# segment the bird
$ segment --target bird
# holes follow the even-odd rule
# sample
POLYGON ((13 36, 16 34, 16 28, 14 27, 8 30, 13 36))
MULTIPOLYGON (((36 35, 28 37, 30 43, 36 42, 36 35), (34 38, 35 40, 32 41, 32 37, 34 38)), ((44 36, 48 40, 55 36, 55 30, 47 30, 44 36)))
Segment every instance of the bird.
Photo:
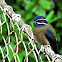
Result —
POLYGON ((52 25, 48 23, 45 17, 41 16, 36 16, 34 19, 33 23, 34 25, 33 30, 34 38, 37 42, 39 45, 50 45, 53 51, 57 54, 58 54, 58 50, 57 43, 56 33, 52 25))

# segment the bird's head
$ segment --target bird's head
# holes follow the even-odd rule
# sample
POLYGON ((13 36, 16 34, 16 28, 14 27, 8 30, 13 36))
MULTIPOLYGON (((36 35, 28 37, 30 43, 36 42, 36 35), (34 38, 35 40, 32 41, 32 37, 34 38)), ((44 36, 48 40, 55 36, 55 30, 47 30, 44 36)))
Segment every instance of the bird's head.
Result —
POLYGON ((44 18, 46 17, 40 16, 36 16, 34 19, 34 26, 41 27, 47 25, 48 25, 48 23, 46 19, 44 18))

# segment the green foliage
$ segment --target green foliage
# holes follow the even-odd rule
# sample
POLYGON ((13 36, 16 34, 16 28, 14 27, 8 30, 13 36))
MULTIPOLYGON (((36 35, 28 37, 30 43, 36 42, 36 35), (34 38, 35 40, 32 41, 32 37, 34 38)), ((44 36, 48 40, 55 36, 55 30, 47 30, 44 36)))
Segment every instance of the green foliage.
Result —
POLYGON ((54 14, 54 11, 50 11, 50 12, 47 16, 46 18, 49 23, 51 23, 51 21, 50 21, 52 18, 54 14))
MULTIPOLYGON (((9 0, 11 1, 7 0, 6 0, 7 4, 11 5, 13 8, 15 12, 16 13, 21 15, 22 16, 22 20, 27 24, 31 25, 33 29, 33 20, 35 16, 44 16, 47 20, 48 22, 52 24, 57 34, 57 40, 59 41, 56 41, 60 44, 57 46, 60 46, 60 50, 59 50, 62 55, 62 45, 61 44, 62 40, 61 42, 62 32, 62 2, 61 4, 62 1, 60 0, 9 0)), ((23 59, 26 55, 23 45, 24 44, 20 44, 19 47, 21 51, 21 52, 18 53, 19 57, 20 57, 20 61, 23 62, 23 59)), ((11 46, 14 48, 16 42, 14 41, 16 40, 14 36, 14 34, 12 34, 11 37, 11 46)), ((7 36, 7 30, 6 23, 3 27, 3 34, 6 38, 7 36)), ((33 62, 31 61, 35 62, 35 59, 32 53, 29 55, 29 57, 30 61, 28 62, 33 62)), ((27 46, 28 48, 28 45, 27 45, 29 41, 26 36, 26 35, 23 34, 25 43, 27 46)), ((1 35, 0 36, 0 46, 4 47, 4 45, 1 35)), ((10 55, 9 56, 12 62, 12 55, 13 55, 11 50, 9 47, 10 53, 9 51, 10 55)), ((43 61, 47 61, 44 56, 44 55, 41 54, 41 56, 43 59, 43 61)), ((0 19, 2 19, 2 12, 0 9, 0 19)), ((18 34, 18 28, 15 26, 16 29, 15 30, 18 34)), ((39 48, 40 48, 38 44, 37 46, 39 48)), ((1 56, 1 51, 0 54, 1 56)), ((4 21, 3 19, 2 21, 4 21)), ((8 19, 7 20, 8 22, 8 19)))
POLYGON ((15 0, 18 2, 16 3, 19 3, 24 0, 15 0))
POLYGON ((23 57, 27 56, 26 55, 26 53, 27 52, 23 51, 19 53, 18 54, 19 58, 20 56, 20 61, 22 62, 23 61, 23 57))
POLYGON ((40 6, 46 10, 50 10, 51 8, 52 3, 51 0, 39 0, 39 2, 40 6))
POLYGON ((46 14, 46 11, 44 9, 37 5, 38 6, 36 6, 32 9, 32 13, 33 11, 36 15, 40 16, 44 16, 45 18, 46 14))

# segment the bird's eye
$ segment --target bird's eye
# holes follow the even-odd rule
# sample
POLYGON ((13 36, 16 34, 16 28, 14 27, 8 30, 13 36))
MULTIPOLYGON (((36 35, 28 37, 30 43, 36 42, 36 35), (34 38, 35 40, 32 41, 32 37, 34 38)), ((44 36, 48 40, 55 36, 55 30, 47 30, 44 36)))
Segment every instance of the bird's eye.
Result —
POLYGON ((43 20, 40 21, 43 23, 45 23, 45 21, 43 20))

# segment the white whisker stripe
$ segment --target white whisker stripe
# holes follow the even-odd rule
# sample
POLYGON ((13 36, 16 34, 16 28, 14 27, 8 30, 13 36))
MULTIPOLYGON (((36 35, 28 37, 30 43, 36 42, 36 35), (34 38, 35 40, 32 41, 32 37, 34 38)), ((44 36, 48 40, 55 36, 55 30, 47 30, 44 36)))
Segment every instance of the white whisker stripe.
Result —
POLYGON ((49 24, 43 23, 41 23, 34 21, 35 24, 43 24, 47 25, 49 24))
POLYGON ((49 24, 43 23, 35 22, 38 24, 43 24, 47 25, 49 24))

